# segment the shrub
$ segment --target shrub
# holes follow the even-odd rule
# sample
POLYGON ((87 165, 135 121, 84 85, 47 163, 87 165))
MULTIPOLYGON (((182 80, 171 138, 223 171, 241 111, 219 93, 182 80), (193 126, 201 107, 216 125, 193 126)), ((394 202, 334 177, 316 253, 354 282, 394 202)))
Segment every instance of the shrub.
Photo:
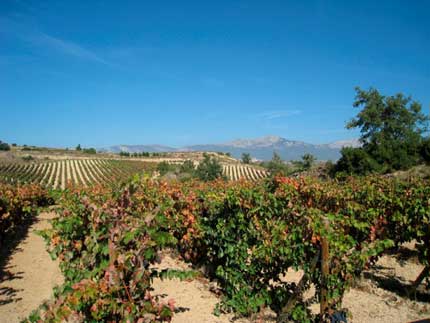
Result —
POLYGON ((202 162, 198 165, 196 171, 195 170, 196 177, 203 181, 210 181, 214 180, 218 178, 223 178, 223 171, 222 166, 216 158, 214 157, 211 158, 208 154, 204 154, 204 158, 202 162))

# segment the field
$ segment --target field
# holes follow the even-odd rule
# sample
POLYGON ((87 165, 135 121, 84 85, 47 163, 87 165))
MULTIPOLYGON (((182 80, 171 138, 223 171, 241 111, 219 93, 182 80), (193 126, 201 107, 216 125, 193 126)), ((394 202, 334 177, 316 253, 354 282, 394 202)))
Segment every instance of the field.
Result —
POLYGON ((92 159, 69 159, 50 161, 7 163, 0 164, 0 181, 8 183, 35 183, 54 188, 64 189, 68 183, 76 185, 88 186, 92 184, 109 184, 117 181, 126 179, 136 173, 153 170, 155 164, 136 161, 124 161, 109 159, 103 159, 96 158, 92 159))
POLYGON ((256 181, 263 178, 267 177, 268 175, 267 171, 263 169, 252 166, 241 164, 229 164, 223 165, 223 172, 226 177, 231 180, 235 181, 241 179, 249 180, 252 181, 256 181))
MULTIPOLYGON (((32 314, 20 308, 20 298, 29 299, 34 310, 42 303, 29 288, 38 285, 41 274, 28 262, 48 262, 45 248, 36 232, 32 232, 19 248, 26 255, 12 259, 9 266, 16 266, 16 275, 2 269, 7 281, 0 281, 0 290, 14 290, 0 296, 0 314, 14 321, 18 314, 29 322, 84 321, 163 322, 173 318, 173 322, 250 322, 261 321, 318 322, 333 314, 354 314, 352 322, 369 322, 377 312, 379 322, 397 322, 421 318, 428 315, 429 283, 425 278, 429 271, 429 240, 430 186, 426 178, 413 179, 413 174, 325 180, 312 176, 293 178, 271 175, 262 167, 226 158, 220 160, 225 178, 208 183, 199 180, 181 181, 158 172, 159 162, 177 165, 191 159, 195 167, 203 160, 199 154, 150 158, 125 158, 100 154, 92 157, 64 152, 44 153, 27 158, 15 152, 0 160, 0 246, 8 244, 9 237, 20 232, 35 218, 40 209, 49 206, 52 227, 42 233, 51 256, 58 261, 47 266, 63 287, 57 299, 32 314), (202 300, 195 302, 203 288, 209 289, 202 300), (199 308, 188 313, 180 308, 199 308), (363 314, 363 308, 371 309, 371 314, 363 314)), ((33 287, 48 295, 54 286, 45 281, 46 287, 33 287)), ((171 176, 181 167, 172 167, 171 176)))
MULTIPOLYGON (((57 259, 64 278, 64 289, 56 301, 31 316, 27 322, 52 322, 85 318, 91 321, 167 322, 178 314, 174 300, 164 300, 152 292, 154 285, 164 295, 160 281, 170 278, 212 280, 216 282, 215 292, 221 296, 209 310, 219 314, 232 312, 238 317, 249 317, 270 309, 271 321, 287 316, 291 322, 317 322, 334 311, 343 316, 345 303, 356 312, 363 311, 350 300, 353 295, 380 301, 370 290, 376 289, 390 299, 404 298, 402 319, 415 319, 427 314, 428 284, 423 278, 428 274, 429 262, 428 254, 430 199, 429 183, 421 180, 398 181, 394 178, 372 177, 358 179, 352 178, 344 182, 299 178, 276 177, 266 181, 169 182, 150 180, 146 177, 135 177, 131 182, 111 187, 72 188, 52 197, 37 185, 12 186, 0 185, 3 215, 0 229, 8 235, 25 222, 40 206, 56 203, 52 229, 43 233, 52 256, 57 259), (389 254, 400 252, 406 243, 410 249, 402 256, 412 272, 406 272, 408 280, 398 281, 397 294, 381 292, 381 285, 361 284, 360 290, 349 293, 350 288, 358 286, 363 273, 374 279, 385 279, 383 266, 392 263, 389 254), (163 268, 158 268, 159 258, 172 251, 174 258, 200 269, 180 269, 171 264, 163 268), (421 302, 412 303, 411 295, 416 295, 421 302)), ((391 281, 396 281, 396 273, 389 273, 391 281)), ((364 322, 355 318, 353 322, 364 322)))
MULTIPOLYGON (((112 158, 74 158, 70 159, 66 157, 61 159, 51 160, 37 159, 33 161, 6 161, 0 162, 0 182, 9 183, 34 183, 57 189, 64 189, 67 183, 74 185, 80 185, 85 187, 94 184, 108 184, 122 180, 125 180, 135 174, 144 172, 153 174, 158 162, 162 161, 166 161, 170 163, 180 164, 184 160, 171 158, 159 159, 146 159, 140 160, 112 158)), ((267 177, 267 171, 257 166, 246 165, 236 162, 234 163, 223 163, 223 172, 227 179, 235 181, 242 179, 254 181, 267 177)))

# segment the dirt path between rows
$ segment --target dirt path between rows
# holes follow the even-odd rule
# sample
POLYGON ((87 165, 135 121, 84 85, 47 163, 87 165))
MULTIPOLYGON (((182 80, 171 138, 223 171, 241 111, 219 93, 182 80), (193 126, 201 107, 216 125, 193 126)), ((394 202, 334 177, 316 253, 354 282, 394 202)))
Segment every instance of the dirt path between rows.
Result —
MULTIPOLYGON (((349 309, 352 317, 347 320, 351 323, 405 323, 420 319, 430 318, 430 304, 426 301, 414 301, 400 296, 396 293, 380 287, 375 283, 374 279, 364 278, 357 282, 357 286, 346 293, 343 302, 343 306, 349 309)), ((242 323, 272 323, 276 322, 275 314, 268 309, 252 318, 236 318, 231 314, 223 314, 218 317, 213 314, 214 306, 221 300, 211 290, 212 283, 203 280, 181 281, 177 279, 167 280, 154 279, 154 295, 159 295, 166 304, 170 299, 174 299, 177 310, 171 323, 192 323, 196 322, 215 323, 225 323, 229 322, 242 323)), ((375 269, 368 272, 368 276, 378 274, 380 278, 397 280, 410 284, 417 276, 423 267, 416 260, 400 261, 394 257, 386 255, 379 260, 375 269)), ((155 266, 160 269, 171 268, 182 270, 190 268, 187 264, 170 254, 164 256, 160 266, 155 266)), ((288 281, 298 282, 302 274, 290 270, 286 277, 288 281)), ((311 306, 311 311, 318 314, 319 308, 318 303, 311 306)))
POLYGON ((52 296, 54 286, 62 284, 63 280, 57 261, 52 261, 46 250, 45 244, 42 238, 35 231, 49 228, 49 222, 56 214, 52 212, 44 212, 39 215, 37 219, 28 229, 26 236, 19 242, 6 261, 2 270, 2 277, 0 277, 0 322, 5 322, 12 323, 19 322, 26 317, 41 304, 52 296))
MULTIPOLYGON (((35 232, 49 227, 49 220, 53 218, 55 213, 40 213, 36 222, 32 225, 21 235, 22 240, 17 242, 5 262, 0 261, 0 322, 15 323, 26 317, 41 304, 52 296, 53 287, 62 283, 63 279, 57 261, 52 261, 46 250, 45 241, 35 232)), ((359 323, 370 323, 374 322, 391 323, 402 323, 430 317, 430 307, 428 301, 414 301, 401 297, 396 293, 382 288, 375 283, 375 279, 398 279, 402 282, 409 283, 416 277, 422 268, 416 259, 409 259, 403 262, 392 256, 383 256, 377 263, 377 270, 367 273, 371 276, 378 275, 371 279, 367 278, 358 283, 356 287, 347 292, 344 299, 343 305, 351 310, 352 318, 348 322, 359 323)), ((221 300, 213 291, 213 285, 205 279, 198 279, 190 281, 168 280, 163 280, 156 279, 153 285, 154 289, 153 293, 167 303, 172 298, 175 302, 176 310, 172 323, 221 323, 234 322, 238 323, 261 322, 275 322, 274 313, 269 310, 259 314, 252 319, 246 318, 237 319, 231 314, 224 314, 218 317, 213 314, 214 306, 221 300)), ((155 267, 164 268, 189 269, 188 265, 171 254, 165 254, 161 264, 155 267)), ((301 278, 297 272, 292 272, 289 278, 294 282, 301 278)), ((317 303, 314 311, 318 310, 317 303)))

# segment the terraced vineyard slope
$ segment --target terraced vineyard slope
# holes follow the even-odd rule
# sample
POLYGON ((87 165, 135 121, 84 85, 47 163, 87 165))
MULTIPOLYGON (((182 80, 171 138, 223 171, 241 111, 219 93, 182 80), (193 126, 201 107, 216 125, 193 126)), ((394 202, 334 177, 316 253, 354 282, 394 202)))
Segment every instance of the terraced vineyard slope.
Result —
POLYGON ((65 189, 67 183, 86 186, 93 184, 113 183, 127 178, 136 173, 144 171, 152 171, 155 166, 153 163, 148 163, 136 161, 124 161, 104 159, 74 159, 69 160, 47 161, 40 162, 4 163, 0 165, 0 182, 13 183, 38 183, 49 187, 65 189))
POLYGON ((268 176, 268 172, 260 168, 242 164, 223 164, 223 172, 226 177, 230 180, 236 181, 237 180, 243 179, 252 181, 256 181, 260 179, 264 178, 268 176))

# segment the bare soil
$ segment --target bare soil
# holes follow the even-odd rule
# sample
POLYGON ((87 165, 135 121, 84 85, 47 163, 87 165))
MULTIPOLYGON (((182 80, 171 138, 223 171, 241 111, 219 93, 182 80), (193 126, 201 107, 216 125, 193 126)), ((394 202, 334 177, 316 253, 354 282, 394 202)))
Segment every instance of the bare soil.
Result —
MULTIPOLYGON (((12 323, 19 322, 26 317, 41 304, 52 296, 54 286, 59 285, 63 282, 63 278, 59 269, 57 261, 52 261, 46 250, 45 244, 42 238, 35 231, 48 228, 49 224, 48 220, 54 217, 55 213, 41 213, 37 219, 28 229, 27 233, 22 240, 18 242, 12 253, 6 256, 7 258, 1 269, 0 284, 0 322, 5 322, 12 323)), ((1 256, 5 257, 4 251, 1 256)))
MULTIPOLYGON (((430 318, 430 295, 419 290, 417 300, 410 299, 404 294, 404 290, 419 274, 423 267, 417 262, 416 258, 403 259, 397 255, 388 255, 380 258, 374 269, 365 272, 362 279, 358 281, 356 286, 347 292, 342 305, 350 310, 351 316, 347 322, 360 323, 404 323, 419 319, 430 318)), ((188 281, 174 280, 154 280, 154 294, 160 296, 166 303, 173 298, 178 309, 173 318, 172 323, 206 322, 212 323, 235 322, 239 323, 260 322, 276 322, 275 314, 268 309, 252 318, 236 318, 231 314, 223 314, 218 317, 212 314, 214 307, 220 300, 219 296, 215 294, 214 284, 203 279, 188 281)), ((172 268, 184 270, 190 267, 184 262, 169 254, 164 256, 159 268, 172 268)), ((303 273, 290 271, 286 276, 287 280, 298 282, 303 273)), ((318 313, 319 304, 312 304, 311 309, 314 313, 318 313)), ((307 295, 311 297, 314 291, 310 290, 307 295)))
MULTIPOLYGON (((425 318, 430 318, 430 298, 428 292, 419 289, 414 299, 407 297, 404 290, 418 275, 422 269, 412 248, 404 248, 401 253, 381 257, 373 269, 365 272, 362 279, 345 295, 343 306, 349 309, 352 315, 347 322, 360 323, 370 323, 374 322, 391 323, 402 323, 425 318)), ((56 261, 52 261, 47 253, 42 239, 35 231, 49 227, 48 220, 53 217, 54 213, 42 213, 34 224, 30 226, 28 232, 8 257, 1 268, 0 287, 0 322, 17 322, 26 317, 44 301, 49 299, 52 295, 53 287, 62 283, 63 279, 56 261)), ((223 314, 218 317, 213 314, 214 307, 221 300, 216 284, 205 279, 201 278, 189 281, 169 280, 155 280, 153 285, 154 289, 153 293, 166 303, 172 298, 175 303, 176 310, 172 323, 220 323, 235 322, 239 323, 260 322, 276 322, 274 314, 269 309, 250 318, 235 318, 233 314, 223 314)), ((189 265, 169 253, 164 255, 161 263, 156 267, 163 268, 188 269, 189 265)), ((284 278, 290 280, 299 282, 302 273, 291 271, 284 278)), ((314 312, 318 312, 319 304, 314 304, 311 308, 314 312)), ((313 296, 311 289, 308 296, 313 296)))

